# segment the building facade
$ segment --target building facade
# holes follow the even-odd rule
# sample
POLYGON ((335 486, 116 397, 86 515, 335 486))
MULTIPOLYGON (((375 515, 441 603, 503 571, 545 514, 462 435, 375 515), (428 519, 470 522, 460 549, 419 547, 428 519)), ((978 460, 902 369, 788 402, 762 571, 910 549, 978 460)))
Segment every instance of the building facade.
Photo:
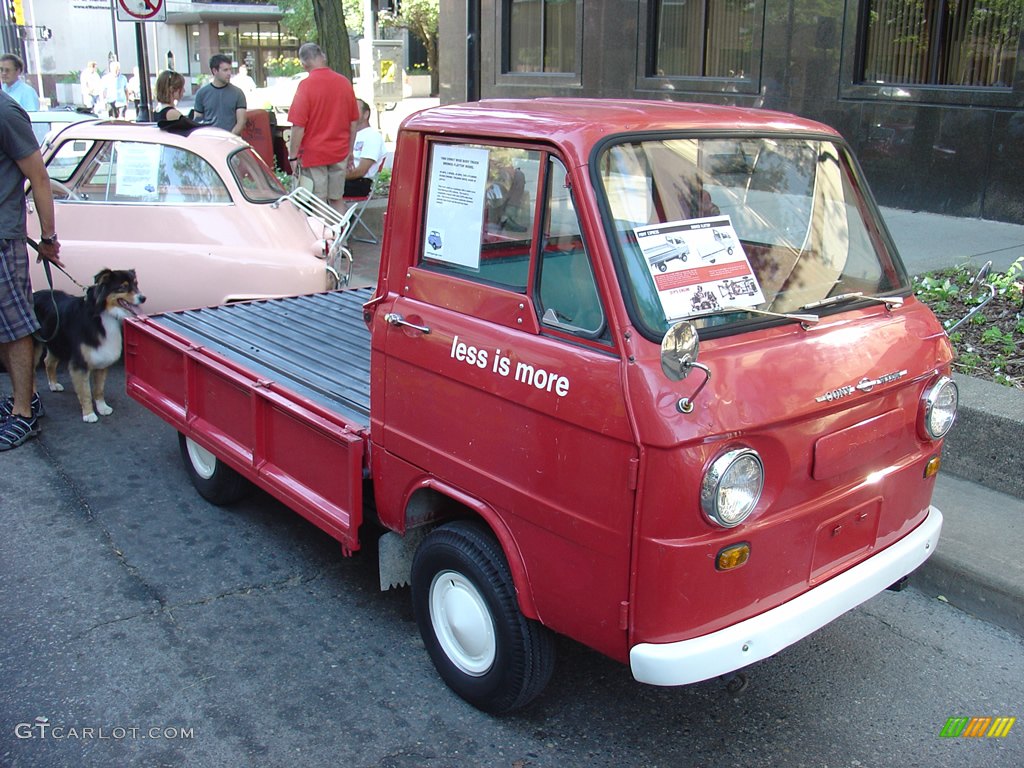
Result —
POLYGON ((441 0, 441 99, 446 102, 493 97, 576 96, 681 100, 779 109, 822 121, 836 127, 854 147, 882 204, 1024 224, 1024 0, 441 0))

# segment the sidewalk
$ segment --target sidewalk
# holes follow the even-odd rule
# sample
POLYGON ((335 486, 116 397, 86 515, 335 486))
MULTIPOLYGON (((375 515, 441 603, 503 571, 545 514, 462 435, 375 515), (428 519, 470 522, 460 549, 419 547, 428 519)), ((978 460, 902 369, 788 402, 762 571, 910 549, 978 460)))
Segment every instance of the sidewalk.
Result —
POLYGON ((1017 258, 1024 257, 1024 226, 978 219, 965 219, 924 212, 917 212, 891 208, 882 208, 882 214, 908 271, 913 274, 965 263, 979 267, 991 259, 995 271, 1005 271, 1017 258))
MULTIPOLYGON (((1024 392, 975 379, 956 377, 960 390, 960 414, 944 448, 943 463, 933 500, 946 519, 937 552, 919 569, 912 583, 927 595, 945 597, 953 606, 1024 635, 1024 563, 1019 555, 1024 549, 1024 454, 1019 443, 1024 435, 1024 392)), ((967 262, 977 268, 991 259, 994 270, 1003 271, 1024 254, 1024 226, 886 208, 881 211, 908 271, 915 274, 967 262)))

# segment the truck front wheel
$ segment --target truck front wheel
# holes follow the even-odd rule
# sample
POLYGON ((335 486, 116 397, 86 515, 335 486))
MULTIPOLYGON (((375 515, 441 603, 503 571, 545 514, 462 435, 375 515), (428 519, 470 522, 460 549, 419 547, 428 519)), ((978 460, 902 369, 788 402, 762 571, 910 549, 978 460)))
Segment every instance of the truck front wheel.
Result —
POLYGON ((224 464, 215 456, 183 434, 179 433, 179 445, 182 458, 188 475, 201 496, 211 503, 220 506, 231 504, 245 496, 250 489, 248 481, 232 469, 224 464))
POLYGON ((498 543, 486 527, 474 521, 458 521, 435 529, 421 542, 413 561, 411 585, 414 611, 423 641, 440 676, 460 697, 483 711, 499 714, 523 707, 540 694, 553 672, 555 656, 554 640, 550 631, 520 613, 509 568, 498 543))

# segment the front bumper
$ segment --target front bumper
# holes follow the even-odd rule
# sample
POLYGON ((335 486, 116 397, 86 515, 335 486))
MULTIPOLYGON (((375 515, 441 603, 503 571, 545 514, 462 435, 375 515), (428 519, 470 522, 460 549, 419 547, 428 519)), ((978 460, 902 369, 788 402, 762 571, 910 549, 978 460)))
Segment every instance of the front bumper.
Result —
POLYGON ((882 591, 921 565, 936 549, 942 525, 942 515, 936 507, 930 505, 926 519, 901 540, 826 582, 773 609, 711 634, 679 642, 662 644, 640 643, 630 650, 630 670, 637 681, 655 685, 670 686, 694 683, 728 673, 769 657, 801 639, 882 591))

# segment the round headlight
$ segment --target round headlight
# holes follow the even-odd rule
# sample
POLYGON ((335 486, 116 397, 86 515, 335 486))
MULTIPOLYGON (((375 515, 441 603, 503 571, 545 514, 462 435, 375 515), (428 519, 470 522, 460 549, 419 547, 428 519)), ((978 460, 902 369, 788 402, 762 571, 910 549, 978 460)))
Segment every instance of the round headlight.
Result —
POLYGON ((956 417, 958 405, 958 389, 955 383, 951 378, 943 376, 924 392, 922 403, 923 425, 928 437, 935 439, 943 437, 953 425, 956 417))
POLYGON ((701 488, 701 505, 704 513, 715 524, 728 528, 737 526, 752 512, 761 494, 764 479, 763 464, 757 453, 748 448, 730 450, 716 459, 705 473, 701 488))

